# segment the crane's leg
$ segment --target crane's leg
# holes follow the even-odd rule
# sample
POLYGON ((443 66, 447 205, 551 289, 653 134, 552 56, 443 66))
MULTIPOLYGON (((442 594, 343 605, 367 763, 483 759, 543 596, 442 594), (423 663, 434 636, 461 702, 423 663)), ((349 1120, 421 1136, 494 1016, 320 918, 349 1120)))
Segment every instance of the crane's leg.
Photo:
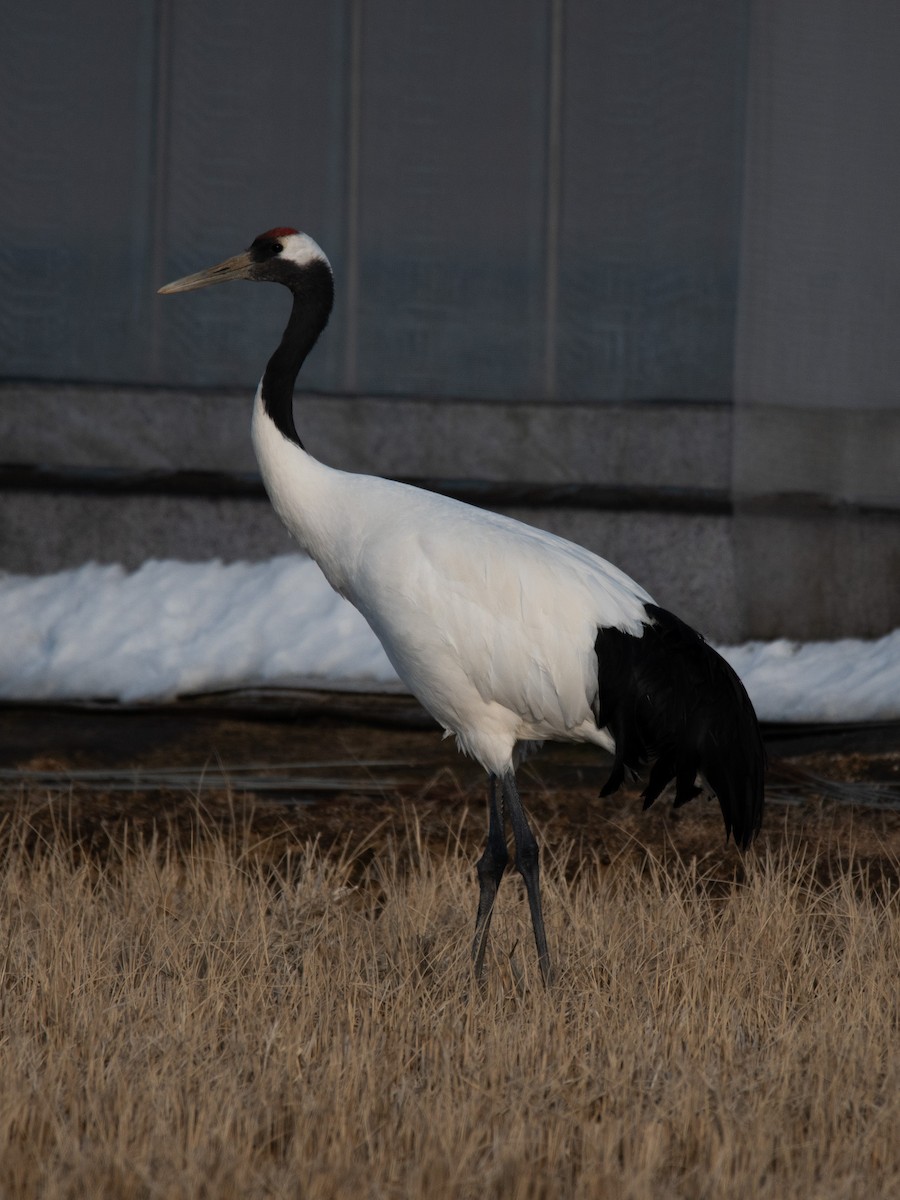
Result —
POLYGON ((553 978, 543 921, 539 879, 539 851, 537 842, 528 822, 516 787, 514 775, 511 771, 503 776, 501 783, 511 822, 516 846, 516 866, 524 880, 530 908, 539 964, 544 983, 549 986, 553 978))
POLYGON ((497 891, 509 859, 504 824, 503 799, 496 776, 491 776, 489 786, 489 827, 487 841, 483 855, 476 865, 480 889, 475 934, 472 951, 476 979, 480 982, 483 976, 484 958, 487 945, 492 913, 497 891))

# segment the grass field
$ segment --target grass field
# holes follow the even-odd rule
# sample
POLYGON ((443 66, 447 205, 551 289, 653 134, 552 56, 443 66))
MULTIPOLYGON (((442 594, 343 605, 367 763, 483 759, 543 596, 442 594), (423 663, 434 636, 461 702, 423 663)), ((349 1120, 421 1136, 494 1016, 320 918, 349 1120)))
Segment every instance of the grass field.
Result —
POLYGON ((344 815, 345 830, 276 807, 248 809, 225 795, 214 809, 184 803, 122 818, 121 808, 25 793, 7 807, 0 836, 0 919, 3 960, 0 1013, 0 1195, 54 1197, 653 1197, 866 1197, 900 1195, 900 920, 895 843, 883 820, 773 811, 759 848, 744 857, 722 847, 716 814, 698 808, 695 828, 608 821, 603 852, 578 840, 549 812, 543 873, 548 930, 559 978, 549 992, 539 984, 524 895, 515 874, 501 888, 484 995, 473 985, 468 959, 475 900, 473 847, 483 838, 482 811, 387 802, 369 826, 344 815))

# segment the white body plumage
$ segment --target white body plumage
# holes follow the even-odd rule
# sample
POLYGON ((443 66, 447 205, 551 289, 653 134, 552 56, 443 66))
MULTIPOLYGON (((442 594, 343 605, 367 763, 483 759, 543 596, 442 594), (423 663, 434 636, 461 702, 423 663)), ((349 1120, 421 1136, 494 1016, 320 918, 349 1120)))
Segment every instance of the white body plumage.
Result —
POLYGON ((449 734, 491 774, 501 775, 515 765, 516 743, 549 740, 589 741, 611 750, 615 747, 608 731, 597 727, 598 663, 594 645, 598 627, 614 627, 640 638, 647 618, 648 594, 619 570, 582 547, 517 521, 397 482, 338 471, 321 464, 277 429, 266 411, 259 388, 254 407, 251 436, 272 506, 301 546, 317 562, 332 586, 366 616, 402 681, 449 734))

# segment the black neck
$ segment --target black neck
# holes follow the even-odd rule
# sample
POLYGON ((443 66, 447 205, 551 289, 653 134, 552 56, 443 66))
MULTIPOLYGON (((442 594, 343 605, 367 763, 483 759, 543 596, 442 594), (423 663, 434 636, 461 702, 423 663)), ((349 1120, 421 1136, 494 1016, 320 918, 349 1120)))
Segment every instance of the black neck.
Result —
POLYGON ((293 419, 293 394, 295 381, 299 370, 327 323, 333 303, 333 279, 328 265, 323 262, 314 262, 296 273, 294 278, 278 280, 289 287, 293 295, 293 308, 279 346, 269 360, 262 381, 262 400, 265 411, 282 434, 302 448, 293 419))

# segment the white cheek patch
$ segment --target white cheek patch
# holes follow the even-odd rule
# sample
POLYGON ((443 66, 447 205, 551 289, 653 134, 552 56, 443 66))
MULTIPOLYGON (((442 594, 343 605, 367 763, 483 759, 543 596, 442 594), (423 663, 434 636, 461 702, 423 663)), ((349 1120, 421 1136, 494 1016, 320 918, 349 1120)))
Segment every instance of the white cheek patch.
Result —
POLYGON ((308 265, 316 261, 321 261, 328 263, 327 257, 315 240, 305 233, 296 233, 280 236, 279 240, 283 247, 282 253, 278 256, 281 260, 289 261, 301 267, 308 265))

